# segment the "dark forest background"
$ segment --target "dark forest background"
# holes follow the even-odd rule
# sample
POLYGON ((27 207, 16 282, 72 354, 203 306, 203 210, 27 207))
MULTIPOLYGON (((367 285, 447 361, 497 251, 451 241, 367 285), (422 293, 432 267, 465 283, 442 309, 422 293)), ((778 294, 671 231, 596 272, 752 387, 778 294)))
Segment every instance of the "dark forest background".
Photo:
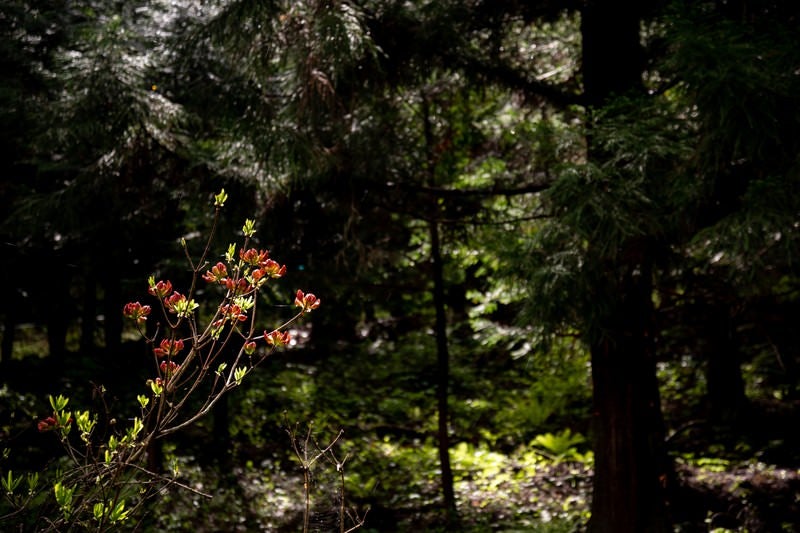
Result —
MULTIPOLYGON (((0 408, 1 474, 52 465, 60 451, 35 423, 48 412, 47 395, 68 392, 77 404, 90 406, 100 383, 107 389, 113 416, 124 417, 146 385, 148 349, 122 317, 123 304, 146 297, 147 276, 188 282, 182 239, 197 254, 210 227, 212 198, 223 186, 229 195, 213 253, 221 257, 247 217, 257 220, 257 241, 290 269, 273 287, 264 327, 280 318, 298 286, 314 291, 324 304, 294 331, 295 346, 276 353, 202 422, 160 442, 160 461, 181 465, 181 480, 215 495, 210 501, 180 489, 167 492, 134 521, 142 531, 300 531, 303 484, 285 429, 311 423, 322 442, 344 429, 348 505, 367 513, 364 531, 792 531, 800 529, 798 437, 800 386, 800 5, 790 0, 654 1, 323 1, 5 1, 0 8, 0 312, 2 327, 0 408)), ((311 530, 336 530, 336 465, 318 466, 311 530)), ((0 523, 0 530, 39 530, 18 513, 0 523)))

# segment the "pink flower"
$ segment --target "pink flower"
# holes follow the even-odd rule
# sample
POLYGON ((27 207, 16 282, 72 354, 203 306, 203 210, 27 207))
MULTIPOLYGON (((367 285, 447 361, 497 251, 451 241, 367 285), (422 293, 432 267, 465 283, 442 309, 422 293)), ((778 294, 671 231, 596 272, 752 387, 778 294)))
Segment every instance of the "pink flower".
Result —
POLYGON ((255 352, 256 348, 256 343, 253 341, 248 341, 244 346, 244 350, 247 355, 251 355, 255 352))

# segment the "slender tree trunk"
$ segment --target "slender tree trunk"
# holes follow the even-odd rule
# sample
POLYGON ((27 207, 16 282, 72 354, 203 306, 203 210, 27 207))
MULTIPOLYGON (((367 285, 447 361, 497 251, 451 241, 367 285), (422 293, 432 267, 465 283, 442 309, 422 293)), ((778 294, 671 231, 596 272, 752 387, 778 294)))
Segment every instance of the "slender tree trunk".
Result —
POLYGON ((454 482, 449 453, 449 408, 448 404, 449 394, 449 354, 447 334, 444 295, 443 264, 442 262, 438 222, 432 220, 429 225, 434 284, 435 330, 437 357, 437 387, 436 391, 438 416, 438 447, 441 469, 441 479, 444 504, 447 515, 448 524, 453 525, 458 522, 457 511, 454 490, 454 482))
POLYGON ((745 392, 744 380, 742 375, 740 354, 734 337, 735 331, 735 325, 728 308, 710 307, 708 313, 710 340, 710 344, 707 356, 706 371, 707 395, 710 411, 710 418, 712 422, 726 424, 734 423, 741 415, 748 402, 745 392))
POLYGON ((104 329, 105 347, 107 355, 113 355, 119 351, 121 345, 121 341, 123 326, 123 319, 121 310, 124 304, 123 302, 121 280, 114 274, 119 271, 113 268, 109 268, 109 274, 104 281, 104 329))
POLYGON ((46 294, 47 337, 50 356, 56 368, 64 368, 67 353, 66 340, 70 315, 69 276, 66 272, 56 272, 63 269, 55 269, 52 289, 46 294))
MULTIPOLYGON (((456 528, 459 521, 454 490, 454 482, 449 453, 450 444, 449 435, 449 356, 445 302, 444 279, 439 227, 436 215, 439 207, 435 202, 431 207, 429 223, 429 235, 431 242, 431 257, 433 281, 433 293, 435 312, 435 335, 437 358, 437 378, 436 391, 438 426, 437 430, 438 450, 440 462, 442 492, 448 527, 452 529, 456 528)), ((432 186, 436 185, 436 159, 433 152, 434 136, 427 96, 423 94, 422 101, 423 126, 427 156, 428 183, 432 186)))
POLYGON ((2 346, 0 349, 0 365, 11 360, 15 336, 16 326, 13 314, 13 311, 9 310, 4 318, 3 335, 2 346))
POLYGON ((3 324, 3 335, 2 344, 0 347, 0 365, 10 361, 12 356, 16 330, 16 314, 18 311, 16 308, 20 299, 16 288, 12 287, 6 291, 3 304, 5 305, 3 324))
MULTIPOLYGON (((592 362, 595 470, 589 532, 594 533, 660 533, 668 531, 664 488, 669 476, 664 449, 663 426, 652 341, 652 278, 647 242, 628 242, 625 252, 609 257, 599 253, 597 258, 606 268, 597 283, 606 289, 597 292, 607 295, 601 316, 587 317, 592 325, 590 348, 592 362)), ((641 91, 642 56, 640 46, 640 3, 632 0, 586 0, 581 20, 584 95, 589 112, 606 104, 615 94, 621 96, 641 91)), ((587 138, 588 156, 591 162, 602 165, 608 156, 593 140, 590 121, 587 138)))
POLYGON ((85 270, 85 276, 83 302, 81 313, 80 351, 82 355, 87 355, 93 351, 97 309, 97 287, 94 269, 90 266, 85 270))
POLYGON ((164 472, 163 461, 164 463, 164 456, 162 443, 162 439, 153 439, 148 442, 146 450, 146 463, 149 471, 155 473, 160 474, 164 472))
POLYGON ((230 419, 229 398, 229 394, 225 394, 213 405, 212 410, 213 423, 212 428, 212 448, 215 458, 221 466, 226 467, 231 466, 232 459, 231 452, 230 419))

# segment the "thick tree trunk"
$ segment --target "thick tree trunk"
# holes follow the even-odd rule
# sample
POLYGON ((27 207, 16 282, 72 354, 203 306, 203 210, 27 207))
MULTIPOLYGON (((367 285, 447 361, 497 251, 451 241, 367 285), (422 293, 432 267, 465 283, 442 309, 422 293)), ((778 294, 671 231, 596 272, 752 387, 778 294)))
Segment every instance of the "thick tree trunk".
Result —
MULTIPOLYGON (((593 427, 595 470, 589 531, 593 533, 635 533, 668 531, 664 493, 664 486, 669 478, 663 438, 663 427, 652 342, 652 277, 647 243, 629 242, 624 252, 610 257, 600 254, 596 259, 607 266, 597 283, 606 287, 598 293, 610 296, 611 301, 602 301, 601 316, 588 317, 590 324, 594 414, 593 427)), ((640 43, 640 3, 630 0, 587 0, 581 13, 582 53, 582 69, 585 101, 589 112, 604 105, 614 96, 622 96, 641 91, 642 57, 640 43)), ((587 136, 588 156, 591 162, 602 166, 608 156, 594 141, 590 129, 587 136)))
POLYGON ((584 102, 590 107, 600 107, 613 95, 623 95, 642 88, 642 60, 643 56, 640 43, 640 13, 643 6, 634 0, 587 0, 581 14, 582 60, 582 71, 584 90, 584 102))
POLYGON ((612 531, 618 533, 667 532, 668 528, 664 496, 666 483, 671 478, 664 448, 663 427, 655 364, 650 336, 651 290, 648 270, 630 269, 617 286, 620 297, 615 313, 600 322, 601 336, 591 345, 594 411, 593 430, 594 434, 595 470, 590 531, 599 533, 612 531))

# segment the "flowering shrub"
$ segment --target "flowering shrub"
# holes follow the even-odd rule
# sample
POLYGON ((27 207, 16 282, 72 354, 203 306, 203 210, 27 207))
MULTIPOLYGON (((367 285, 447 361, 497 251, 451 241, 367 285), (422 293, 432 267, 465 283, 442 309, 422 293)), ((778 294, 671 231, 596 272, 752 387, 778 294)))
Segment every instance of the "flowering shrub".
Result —
POLYGON ((247 220, 242 229, 244 239, 240 245, 230 244, 222 260, 210 266, 207 259, 219 215, 227 197, 223 189, 215 198, 214 223, 201 257, 195 263, 182 243, 193 275, 190 287, 180 293, 169 280, 149 279, 147 291, 153 301, 144 304, 138 301, 126 304, 121 311, 135 326, 152 351, 151 375, 137 398, 139 414, 124 428, 102 435, 96 432, 98 416, 88 411, 68 411, 69 399, 63 396, 49 397, 53 413, 38 422, 38 430, 56 434, 66 451, 69 464, 59 466, 50 489, 38 489, 38 474, 16 475, 10 471, 2 478, 6 496, 19 513, 28 506, 44 491, 51 493, 50 505, 57 507, 57 513, 40 513, 46 529, 57 530, 74 528, 100 530, 114 528, 131 517, 147 498, 168 486, 184 486, 176 479, 177 471, 164 475, 146 470, 147 451, 154 441, 185 428, 207 414, 223 395, 239 385, 274 350, 290 343, 289 325, 320 306, 320 300, 315 295, 298 290, 294 302, 299 311, 280 325, 265 330, 258 320, 259 293, 269 281, 282 278, 288 269, 269 257, 269 251, 252 247, 251 240, 255 232, 255 221, 247 220), (201 281, 220 288, 203 294, 220 294, 208 319, 200 320, 197 284, 201 281), (144 327, 148 321, 156 321, 155 333, 148 336, 144 327), (23 479, 27 480, 27 494, 22 487, 23 479))

